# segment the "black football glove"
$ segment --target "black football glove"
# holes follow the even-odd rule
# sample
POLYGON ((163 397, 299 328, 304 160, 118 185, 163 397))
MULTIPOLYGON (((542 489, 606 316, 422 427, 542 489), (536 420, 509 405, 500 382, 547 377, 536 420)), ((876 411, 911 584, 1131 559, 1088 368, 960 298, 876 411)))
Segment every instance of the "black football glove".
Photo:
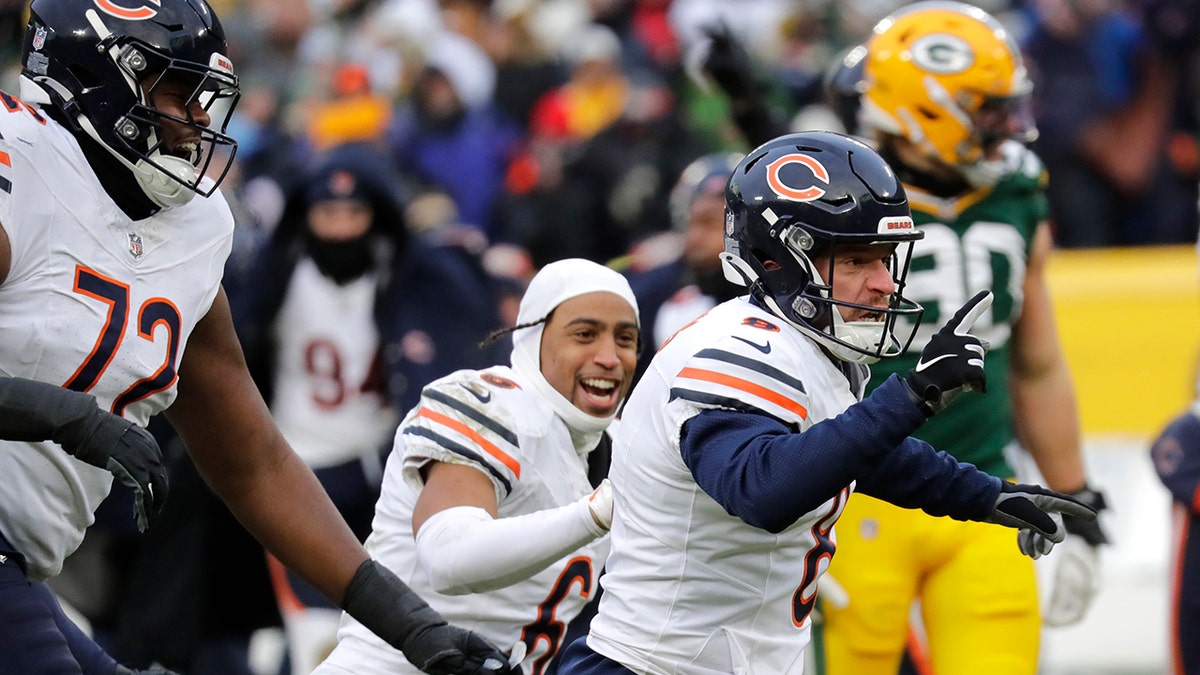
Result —
POLYGON ((924 349, 918 364, 906 375, 905 380, 916 401, 926 415, 931 416, 942 410, 963 392, 975 390, 986 392, 986 375, 984 369, 984 355, 988 346, 985 341, 968 332, 978 318, 992 305, 993 297, 991 291, 981 291, 961 307, 945 326, 933 335, 924 349))
POLYGON ((345 611, 392 646, 400 650, 411 663, 430 675, 520 675, 520 668, 508 666, 508 656, 477 634, 451 625, 388 569, 374 560, 367 560, 362 563, 347 588, 344 605, 345 611))
POLYGON ((1095 521, 1096 511, 1087 505, 1069 496, 1036 485, 1016 484, 1004 481, 999 495, 990 514, 984 521, 1018 529, 1018 544, 1022 553, 1036 560, 1050 551, 1054 545, 1063 541, 1066 536, 1066 530, 1061 518, 1069 516, 1084 521, 1095 521))
MULTIPOLYGON (((1063 520, 1068 535, 1077 536, 1093 547, 1108 544, 1109 541, 1097 518, 1082 519, 1064 513, 1063 520)), ((1074 499, 1086 505, 1098 514, 1107 508, 1106 499, 1102 493, 1085 485, 1082 489, 1069 495, 1074 499)))
POLYGON ((27 441, 51 440, 80 460, 108 471, 134 492, 134 509, 139 531, 145 531, 164 506, 169 487, 161 450, 151 434, 131 421, 98 408, 94 396, 45 383, 21 378, 0 378, 0 438, 27 441))
POLYGON ((721 21, 704 27, 704 32, 709 42, 708 50, 704 56, 701 65, 704 73, 715 82, 729 98, 735 100, 756 99, 761 96, 761 88, 756 78, 751 58, 743 46, 733 34, 728 25, 721 21))

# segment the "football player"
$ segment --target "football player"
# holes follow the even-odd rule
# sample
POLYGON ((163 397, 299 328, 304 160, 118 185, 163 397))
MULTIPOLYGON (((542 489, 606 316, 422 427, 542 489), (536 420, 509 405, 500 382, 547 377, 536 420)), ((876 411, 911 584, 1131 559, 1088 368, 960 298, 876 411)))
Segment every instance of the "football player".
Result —
POLYGON ((680 174, 670 194, 671 232, 648 240, 635 247, 630 257, 634 265, 626 274, 637 298, 651 349, 644 350, 639 357, 639 375, 647 367, 656 349, 681 327, 717 304, 738 295, 738 288, 724 278, 719 257, 724 241, 724 187, 730 174, 742 157, 738 152, 714 152, 697 157, 680 174), (638 265, 642 246, 655 252, 664 240, 678 243, 674 258, 656 265, 638 265))
MULTIPOLYGON (((512 365, 459 371, 425 386, 419 404, 409 412, 397 431, 367 549, 403 577, 442 615, 502 645, 516 644, 525 674, 543 673, 562 645, 565 627, 599 590, 596 580, 608 550, 606 534, 612 517, 612 500, 607 481, 594 490, 589 479, 589 457, 615 416, 632 382, 640 337, 637 304, 626 280, 617 272, 583 259, 567 259, 548 264, 532 279, 522 299, 513 338, 512 365)), ((397 653, 352 617, 344 617, 337 648, 315 673, 369 675, 416 672, 397 653)))
MULTIPOLYGON (((1057 335, 1043 268, 1051 248, 1042 164, 1022 143, 1035 134, 1027 106, 1031 88, 1019 51, 1005 27, 979 8, 955 2, 919 2, 879 22, 866 44, 863 59, 861 129, 903 181, 921 239, 912 246, 912 269, 903 292, 927 309, 912 348, 874 368, 870 389, 919 365, 922 347, 950 320, 955 308, 980 291, 989 290, 996 300, 975 324, 979 336, 991 344, 985 366, 990 396, 969 398, 920 428, 915 436, 1001 479, 1015 476, 1005 454, 1019 444, 1032 455, 1046 484, 1100 510, 1105 501, 1086 481, 1073 387, 1057 335)), ((830 570, 849 594, 850 604, 826 612, 826 661, 831 675, 894 675, 902 654, 912 602, 919 599, 934 672, 1015 675, 1037 672, 1040 624, 1034 565, 1014 550, 1006 533, 975 523, 936 519, 863 495, 851 498, 840 523, 839 553, 830 570)), ((1060 548, 1045 615, 1046 624, 1063 625, 1080 620, 1097 586, 1095 547, 1106 541, 1097 522, 1064 515, 1067 540, 1060 548)))
POLYGON ((24 41, 21 98, 0 94, 0 328, 5 335, 0 350, 0 471, 6 485, 0 499, 0 658, 7 671, 111 673, 117 665, 66 618, 43 582, 60 571, 64 558, 78 546, 115 477, 135 492, 137 524, 145 530, 168 496, 160 449, 144 428, 150 416, 165 411, 209 485, 273 554, 432 674, 502 671, 504 655, 470 632, 450 626, 391 573, 368 557, 305 465, 286 445, 248 375, 219 280, 234 232, 232 215, 218 189, 237 144, 223 132, 239 92, 221 24, 205 0, 112 1, 108 0, 34 0, 24 41))
POLYGON ((603 595, 589 634, 567 646, 559 673, 687 672, 692 673, 797 673, 802 671, 818 583, 837 547, 833 526, 852 491, 860 490, 896 504, 958 519, 998 523, 1021 531, 1012 546, 1031 555, 1045 554, 1066 532, 1049 514, 1061 511, 1087 518, 1089 507, 1037 486, 1009 483, 957 461, 909 435, 963 392, 985 389, 984 344, 968 330, 991 307, 990 293, 974 295, 930 341, 918 366, 883 383, 870 397, 862 398, 870 362, 904 352, 922 309, 904 296, 908 244, 924 236, 913 224, 903 186, 877 152, 857 140, 830 132, 805 132, 779 137, 751 151, 735 169, 727 185, 724 263, 728 280, 746 287, 748 294, 721 304, 681 330, 661 348, 632 394, 615 437, 611 472, 615 511, 603 595))
POLYGON ((1200 643, 1194 637, 1200 633, 1200 536, 1200 428, 1200 399, 1186 411, 1180 414, 1167 424, 1151 447, 1151 455, 1157 475, 1172 497, 1172 529, 1175 539, 1172 545, 1171 624, 1170 655, 1171 672, 1181 674, 1200 672, 1200 643))

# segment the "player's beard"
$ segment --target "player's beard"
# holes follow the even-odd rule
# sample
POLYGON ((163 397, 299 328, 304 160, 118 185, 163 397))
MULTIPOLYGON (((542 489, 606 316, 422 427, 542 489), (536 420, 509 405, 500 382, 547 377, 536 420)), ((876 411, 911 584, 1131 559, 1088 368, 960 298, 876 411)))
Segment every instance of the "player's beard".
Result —
POLYGON ((309 254, 320 271, 340 286, 360 277, 372 269, 374 262, 371 249, 371 241, 369 235, 350 240, 340 241, 329 241, 310 236, 307 242, 309 254))

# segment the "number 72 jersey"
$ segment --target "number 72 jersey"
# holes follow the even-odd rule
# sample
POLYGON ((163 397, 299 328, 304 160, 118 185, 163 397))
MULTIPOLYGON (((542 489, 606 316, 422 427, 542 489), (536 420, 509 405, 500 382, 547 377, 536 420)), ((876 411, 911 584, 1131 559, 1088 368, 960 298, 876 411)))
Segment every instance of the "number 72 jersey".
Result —
MULTIPOLYGON (((0 218, 12 249, 11 267, 0 289, 0 370, 6 375, 30 378, 95 395, 99 406, 143 425, 175 398, 178 365, 189 335, 215 299, 230 246, 234 220, 220 193, 134 222, 106 194, 75 140, 63 127, 5 95, 0 121, 0 218)), ((112 479, 109 473, 73 459, 52 443, 0 443, 0 471, 10 488, 31 494, 10 494, 0 502, 0 528, 29 559, 31 574, 37 578, 56 574, 65 556, 77 546, 97 504, 107 495, 112 479)))

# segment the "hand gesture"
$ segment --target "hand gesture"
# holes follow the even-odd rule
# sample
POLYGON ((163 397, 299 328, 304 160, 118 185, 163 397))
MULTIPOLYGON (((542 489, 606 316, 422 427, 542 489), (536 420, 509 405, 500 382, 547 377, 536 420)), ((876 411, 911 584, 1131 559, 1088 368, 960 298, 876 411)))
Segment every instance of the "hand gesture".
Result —
POLYGON ((1050 551, 1054 545, 1063 541, 1066 536, 1066 529, 1062 522, 1062 517, 1067 516, 1086 521, 1095 521, 1096 511, 1087 505, 1069 496, 1036 485, 1016 484, 1004 481, 1001 492, 985 522, 989 522, 1018 529, 1018 545, 1022 553, 1036 560, 1050 551))
POLYGON ((992 305, 993 297, 991 291, 981 291, 960 308, 947 324, 934 334, 924 349, 918 363, 907 375, 905 380, 926 415, 930 416, 942 410, 961 393, 974 390, 986 392, 986 375, 984 369, 984 357, 988 344, 968 332, 976 321, 992 305))
POLYGON ((719 20, 703 27, 703 37, 689 51, 685 58, 685 71, 705 91, 709 91, 711 79, 730 99, 739 100, 758 97, 759 85, 755 77, 750 56, 733 34, 728 25, 719 20))

